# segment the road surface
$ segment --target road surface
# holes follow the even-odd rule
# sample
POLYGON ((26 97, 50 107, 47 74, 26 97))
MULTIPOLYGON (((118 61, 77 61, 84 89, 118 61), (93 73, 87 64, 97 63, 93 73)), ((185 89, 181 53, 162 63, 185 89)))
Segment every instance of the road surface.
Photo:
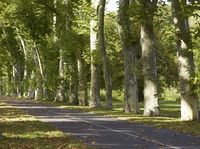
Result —
POLYGON ((30 101, 10 100, 0 100, 7 103, 28 113, 29 114, 34 116, 41 121, 49 123, 53 125, 65 133, 70 134, 76 138, 82 140, 90 146, 92 146, 98 149, 200 149, 200 137, 197 137, 186 134, 181 133, 177 133, 167 129, 158 129, 148 126, 137 124, 132 123, 114 118, 107 117, 103 116, 98 116, 90 113, 82 112, 75 110, 69 110, 53 106, 36 103, 30 101))

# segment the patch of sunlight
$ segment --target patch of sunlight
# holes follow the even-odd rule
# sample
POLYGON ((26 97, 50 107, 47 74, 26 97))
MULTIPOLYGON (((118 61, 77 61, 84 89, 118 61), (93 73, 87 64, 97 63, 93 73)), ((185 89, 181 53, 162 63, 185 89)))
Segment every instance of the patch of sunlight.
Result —
POLYGON ((6 105, 6 104, 2 102, 1 101, 0 106, 5 105, 6 105))
POLYGON ((10 117, 12 118, 7 118, 7 117, 3 119, 5 123, 6 122, 16 122, 29 121, 37 121, 34 117, 30 117, 26 116, 28 117, 20 117, 14 118, 10 117))
POLYGON ((178 19, 175 17, 173 18, 174 24, 178 24, 178 19))
POLYGON ((38 138, 44 138, 49 137, 47 138, 58 137, 63 137, 64 135, 62 132, 58 131, 51 131, 47 132, 39 131, 36 131, 32 132, 20 134, 10 133, 3 133, 3 137, 4 136, 8 138, 25 138, 23 139, 27 138, 29 139, 38 138))
POLYGON ((151 122, 155 123, 158 122, 163 123, 176 122, 180 122, 180 119, 173 118, 167 117, 131 117, 133 118, 128 119, 132 121, 145 122, 150 123, 148 122, 152 123, 151 122))
POLYGON ((1 104, 0 107, 0 109, 10 108, 14 108, 12 106, 8 106, 8 105, 1 104))
MULTIPOLYGON (((188 67, 188 59, 185 57, 181 56, 180 55, 178 59, 180 63, 180 68, 179 72, 180 70, 180 75, 183 79, 188 80, 189 80, 189 75, 187 65, 188 67)), ((184 45, 185 47, 184 42, 182 42, 181 45, 182 46, 184 47, 184 45)))
POLYGON ((86 109, 86 110, 91 108, 88 106, 68 106, 64 105, 66 106, 59 106, 59 108, 63 108, 72 109, 82 109, 82 110, 86 109))
POLYGON ((129 120, 133 117, 118 117, 118 119, 123 120, 129 120))
POLYGON ((113 108, 117 111, 123 111, 123 108, 113 108))

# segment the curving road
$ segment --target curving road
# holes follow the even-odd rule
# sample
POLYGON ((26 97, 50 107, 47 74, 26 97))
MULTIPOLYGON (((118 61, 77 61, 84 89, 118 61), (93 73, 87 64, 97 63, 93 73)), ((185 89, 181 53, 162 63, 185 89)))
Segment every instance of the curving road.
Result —
POLYGON ((78 139, 82 140, 90 146, 92 146, 98 149, 200 149, 200 137, 196 137, 185 134, 180 133, 176 133, 170 130, 164 129, 157 129, 143 125, 135 124, 113 118, 101 116, 97 116, 89 113, 85 113, 74 110, 68 110, 53 106, 35 103, 30 101, 8 100, 4 100, 4 102, 23 110, 29 114, 34 116, 41 121, 49 123, 53 125, 62 131, 73 136, 78 139))

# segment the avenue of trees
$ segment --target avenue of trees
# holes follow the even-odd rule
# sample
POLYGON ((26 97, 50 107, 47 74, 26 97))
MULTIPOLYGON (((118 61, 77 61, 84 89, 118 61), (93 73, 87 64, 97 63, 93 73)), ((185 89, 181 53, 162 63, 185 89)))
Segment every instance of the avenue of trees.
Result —
POLYGON ((113 100, 124 100, 124 112, 129 113, 129 112, 140 113, 139 102, 144 102, 144 116, 156 116, 160 115, 159 100, 181 100, 181 120, 187 121, 199 119, 200 74, 200 0, 174 0, 170 1, 148 0, 116 0, 118 7, 117 12, 110 12, 106 11, 106 5, 108 1, 104 0, 4 0, 0 2, 0 94, 3 96, 22 97, 31 100, 46 100, 84 106, 88 105, 92 108, 102 108, 102 101, 105 101, 105 105, 107 109, 112 109, 114 104, 113 100))

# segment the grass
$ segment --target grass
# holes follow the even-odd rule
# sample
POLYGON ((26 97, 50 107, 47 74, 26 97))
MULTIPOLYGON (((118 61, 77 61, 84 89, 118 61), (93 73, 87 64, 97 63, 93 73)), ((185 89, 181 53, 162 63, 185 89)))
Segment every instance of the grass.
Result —
POLYGON ((187 133, 193 135, 200 136, 200 122, 198 121, 184 122, 180 120, 180 101, 161 101, 160 104, 160 110, 161 112, 159 117, 145 117, 142 115, 143 109, 143 104, 140 105, 141 109, 141 113, 140 114, 126 113, 123 112, 123 103, 119 101, 115 101, 113 110, 99 109, 90 109, 89 107, 77 106, 61 106, 59 103, 58 105, 63 108, 79 110, 87 112, 90 112, 99 115, 108 116, 117 118, 125 120, 127 120, 132 123, 141 124, 152 126, 159 129, 161 128, 165 128, 173 130, 177 132, 182 132, 187 133))
POLYGON ((25 149, 23 148, 30 149, 84 149, 88 148, 87 146, 82 143, 75 140, 70 136, 66 135, 52 126, 46 123, 41 122, 37 120, 33 117, 27 114, 4 103, 0 103, 0 133, 2 133, 2 137, 0 137, 0 149, 25 149))

